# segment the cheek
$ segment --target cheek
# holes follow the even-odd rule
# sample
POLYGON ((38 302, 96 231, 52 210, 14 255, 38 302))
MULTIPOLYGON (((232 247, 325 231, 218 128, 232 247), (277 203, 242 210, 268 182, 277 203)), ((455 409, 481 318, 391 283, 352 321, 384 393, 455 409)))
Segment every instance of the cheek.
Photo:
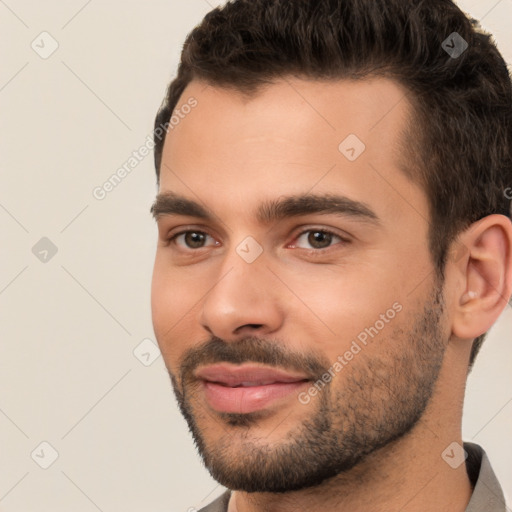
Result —
POLYGON ((198 285, 187 279, 186 272, 179 269, 174 269, 169 265, 164 256, 157 254, 153 271, 152 285, 151 290, 151 301, 153 321, 156 328, 160 329, 165 326, 169 329, 181 317, 185 314, 186 310, 192 307, 194 295, 197 294, 198 285))
POLYGON ((294 283, 290 286, 301 300, 301 304, 297 303, 294 315, 296 326, 301 330, 310 331, 306 336, 314 346, 310 349, 322 351, 329 359, 334 360, 348 350, 353 340, 377 340, 394 328, 400 325, 403 317, 404 301, 403 295, 389 271, 381 273, 374 270, 380 267, 376 266, 361 268, 356 272, 341 269, 335 272, 324 272, 306 280, 296 275, 294 283))
POLYGON ((184 352, 188 348, 204 336, 197 318, 198 307, 207 289, 204 281, 188 275, 185 269, 171 269, 162 257, 157 257, 154 268, 151 291, 151 306, 153 327, 158 344, 165 362, 168 369, 174 371, 184 352))
POLYGON ((173 311, 172 294, 169 293, 170 289, 170 284, 163 269, 163 265, 160 264, 158 256, 157 255, 153 271, 151 290, 151 306, 153 326, 157 337, 159 340, 163 333, 164 324, 168 322, 168 315, 173 311))
POLYGON ((184 289, 176 278, 176 274, 169 271, 159 264, 158 258, 154 267, 151 291, 151 305, 153 328, 162 353, 166 352, 172 341, 176 339, 178 329, 184 320, 185 313, 184 309, 187 301, 184 295, 184 289))

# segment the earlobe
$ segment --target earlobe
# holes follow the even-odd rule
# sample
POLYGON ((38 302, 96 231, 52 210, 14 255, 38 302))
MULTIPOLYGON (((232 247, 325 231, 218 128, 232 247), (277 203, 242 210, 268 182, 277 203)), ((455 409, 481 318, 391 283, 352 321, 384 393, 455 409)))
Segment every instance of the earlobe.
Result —
POLYGON ((486 332, 496 321, 507 304, 512 292, 512 224, 509 218, 502 215, 490 215, 473 224, 460 235, 456 243, 464 245, 467 249, 466 253, 455 265, 461 278, 460 287, 455 296, 452 331, 455 336, 462 339, 473 339, 486 332))

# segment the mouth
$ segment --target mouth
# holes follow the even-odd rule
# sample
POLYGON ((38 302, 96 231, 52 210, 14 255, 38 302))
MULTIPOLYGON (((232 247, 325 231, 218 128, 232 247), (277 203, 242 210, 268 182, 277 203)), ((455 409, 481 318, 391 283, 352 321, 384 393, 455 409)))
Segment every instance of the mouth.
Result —
POLYGON ((202 382, 206 401, 211 408, 219 412, 243 414, 258 411, 268 407, 276 402, 291 398, 293 394, 309 383, 310 378, 303 374, 289 372, 275 368, 252 365, 217 364, 197 369, 194 376, 202 382))

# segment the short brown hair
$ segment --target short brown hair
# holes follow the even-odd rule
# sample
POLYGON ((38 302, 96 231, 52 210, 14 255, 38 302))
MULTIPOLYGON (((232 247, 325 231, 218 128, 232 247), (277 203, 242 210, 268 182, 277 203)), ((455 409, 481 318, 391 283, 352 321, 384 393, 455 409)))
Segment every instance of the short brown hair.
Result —
MULTIPOLYGON (((480 29, 477 21, 468 17, 450 0, 235 0, 210 12, 185 40, 177 76, 170 84, 155 121, 155 164, 158 178, 164 142, 161 126, 168 122, 186 86, 195 79, 217 86, 235 89, 246 94, 254 94, 263 85, 285 76, 323 80, 360 79, 368 77, 389 77, 404 86, 415 114, 404 139, 404 171, 425 189, 430 209, 429 246, 438 274, 442 279, 450 245, 460 232, 481 218, 494 213, 511 217, 511 200, 505 192, 512 184, 512 84, 506 64, 490 36, 480 29), (459 56, 449 54, 443 41, 454 47, 453 33, 467 48, 459 56)), ((486 334, 474 339, 470 363, 471 367, 486 334)))

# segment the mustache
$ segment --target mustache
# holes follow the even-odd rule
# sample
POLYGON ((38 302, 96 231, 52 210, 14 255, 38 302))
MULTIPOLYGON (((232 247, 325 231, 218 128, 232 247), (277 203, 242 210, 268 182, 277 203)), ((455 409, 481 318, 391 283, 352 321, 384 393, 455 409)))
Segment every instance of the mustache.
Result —
POLYGON ((286 344, 278 340, 271 340, 254 337, 244 337, 239 340, 227 342, 213 335, 209 340, 186 351, 181 362, 179 370, 181 382, 189 381, 194 379, 193 373, 199 366, 224 362, 236 364, 249 363, 258 363, 282 369, 304 373, 310 378, 315 380, 327 371, 330 365, 326 359, 316 354, 292 351, 286 348, 286 344))

